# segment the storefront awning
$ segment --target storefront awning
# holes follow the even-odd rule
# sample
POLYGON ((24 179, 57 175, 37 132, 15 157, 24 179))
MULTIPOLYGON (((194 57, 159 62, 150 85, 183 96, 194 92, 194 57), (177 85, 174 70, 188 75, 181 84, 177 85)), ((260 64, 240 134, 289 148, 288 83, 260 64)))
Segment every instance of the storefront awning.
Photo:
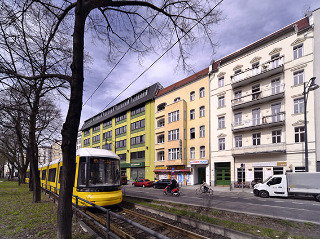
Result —
POLYGON ((163 169, 155 169, 154 172, 157 173, 189 173, 191 172, 190 169, 179 169, 175 170, 163 169))

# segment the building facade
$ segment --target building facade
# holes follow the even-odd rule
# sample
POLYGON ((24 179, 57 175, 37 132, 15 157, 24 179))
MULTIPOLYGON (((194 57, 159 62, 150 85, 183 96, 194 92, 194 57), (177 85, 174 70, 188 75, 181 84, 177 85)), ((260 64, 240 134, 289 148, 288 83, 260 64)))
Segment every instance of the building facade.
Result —
POLYGON ((82 133, 82 147, 101 148, 113 151, 121 157, 121 170, 122 176, 126 176, 130 179, 146 178, 154 181, 154 104, 154 98, 158 91, 163 88, 158 82, 132 96, 113 106, 93 117, 85 121, 81 129, 82 133))
POLYGON ((179 183, 183 185, 191 185, 201 183, 205 181, 210 183, 209 136, 209 85, 208 68, 207 68, 185 79, 159 91, 155 100, 155 171, 157 179, 168 178, 176 178, 179 183))
MULTIPOLYGON (((319 70, 319 66, 315 66, 314 54, 316 46, 314 42, 314 17, 311 15, 300 20, 245 47, 213 63, 210 67, 210 115, 211 159, 211 176, 214 185, 224 185, 250 183, 264 180, 273 174, 282 174, 288 171, 300 172, 305 170, 304 143, 305 132, 304 109, 304 82, 308 82, 315 74, 315 68, 319 70)), ((315 172, 320 159, 316 159, 316 144, 319 145, 320 135, 315 135, 316 124, 315 117, 317 113, 314 95, 316 91, 310 91, 308 96, 307 113, 308 117, 307 124, 309 155, 308 167, 310 172, 315 172)))
POLYGON ((39 147, 38 148, 38 164, 41 165, 47 164, 51 162, 52 160, 52 150, 51 146, 41 146, 39 147))

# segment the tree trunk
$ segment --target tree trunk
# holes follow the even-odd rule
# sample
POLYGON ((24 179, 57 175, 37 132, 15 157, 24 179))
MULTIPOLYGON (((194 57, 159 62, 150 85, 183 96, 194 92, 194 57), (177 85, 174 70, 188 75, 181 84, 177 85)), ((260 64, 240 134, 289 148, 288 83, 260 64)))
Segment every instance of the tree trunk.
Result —
POLYGON ((31 166, 31 162, 30 164, 30 171, 29 176, 30 174, 29 179, 29 191, 33 191, 33 175, 31 166))
POLYGON ((65 123, 64 123, 62 131, 62 143, 63 165, 63 176, 60 190, 57 217, 57 237, 60 239, 72 239, 72 197, 75 174, 75 168, 77 133, 79 126, 82 107, 83 81, 83 61, 84 39, 84 30, 86 15, 85 9, 82 4, 82 0, 79 0, 75 10, 75 21, 73 37, 73 61, 71 65, 72 74, 71 85, 71 91, 69 107, 65 123))

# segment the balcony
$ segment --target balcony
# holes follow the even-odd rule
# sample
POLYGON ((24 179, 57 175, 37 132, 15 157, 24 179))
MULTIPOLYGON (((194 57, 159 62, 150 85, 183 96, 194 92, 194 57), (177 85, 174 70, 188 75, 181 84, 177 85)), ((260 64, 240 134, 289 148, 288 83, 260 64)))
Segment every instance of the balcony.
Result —
POLYGON ((248 120, 245 120, 239 123, 233 123, 232 126, 232 131, 235 133, 256 129, 260 129, 282 125, 284 125, 285 119, 285 112, 281 112, 276 114, 259 117, 248 120))
POLYGON ((251 106, 262 103, 269 102, 272 100, 279 99, 284 97, 285 86, 283 83, 282 85, 272 86, 270 90, 256 92, 251 94, 236 98, 231 101, 232 105, 232 109, 235 110, 251 106))
POLYGON ((235 156, 241 156, 253 154, 266 154, 266 153, 270 154, 277 153, 285 153, 286 151, 286 147, 285 143, 276 143, 278 144, 273 144, 257 145, 242 147, 236 148, 232 148, 232 155, 235 156))
POLYGON ((258 67, 245 70, 245 71, 240 73, 233 76, 231 76, 231 82, 232 88, 236 88, 264 78, 266 78, 279 73, 283 72, 284 64, 284 56, 279 57, 261 64, 258 67))

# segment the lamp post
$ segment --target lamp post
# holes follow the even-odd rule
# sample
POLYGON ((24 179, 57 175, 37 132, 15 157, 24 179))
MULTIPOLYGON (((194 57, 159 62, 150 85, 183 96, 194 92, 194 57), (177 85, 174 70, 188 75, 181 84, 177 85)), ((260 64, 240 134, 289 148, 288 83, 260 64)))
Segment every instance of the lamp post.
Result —
POLYGON ((312 77, 307 83, 305 81, 304 84, 304 93, 303 91, 304 99, 304 127, 305 135, 304 139, 305 145, 305 171, 307 172, 309 171, 308 164, 308 150, 307 131, 307 105, 308 95, 310 91, 313 91, 319 88, 319 84, 318 86, 315 82, 316 77, 312 77))

